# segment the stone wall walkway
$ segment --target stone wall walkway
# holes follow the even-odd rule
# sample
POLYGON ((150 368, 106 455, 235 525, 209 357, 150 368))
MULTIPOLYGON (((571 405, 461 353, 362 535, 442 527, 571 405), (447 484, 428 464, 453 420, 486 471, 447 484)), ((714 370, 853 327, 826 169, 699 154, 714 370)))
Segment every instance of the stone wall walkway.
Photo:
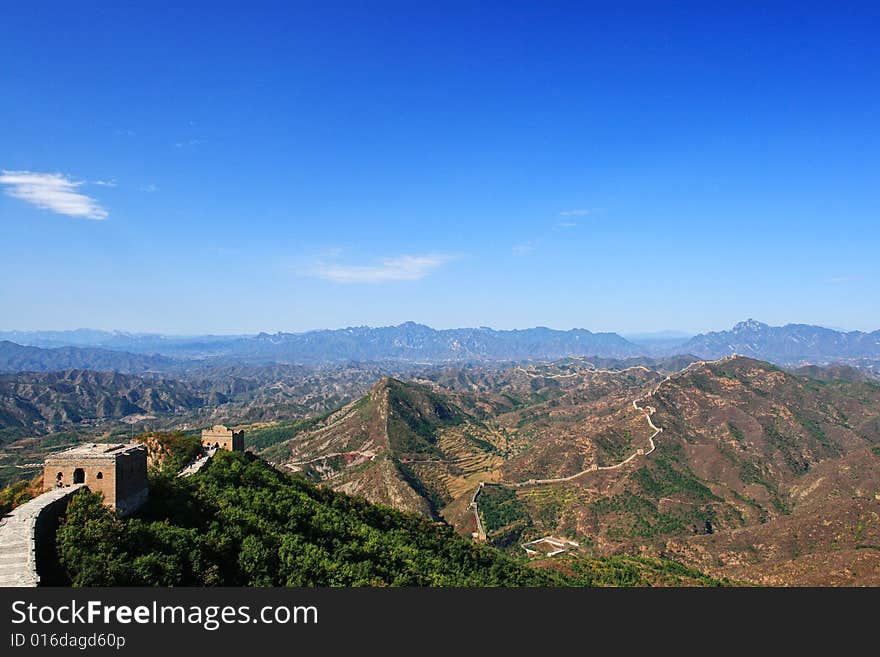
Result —
POLYGON ((210 460, 216 453, 217 448, 213 447, 208 449, 205 454, 189 464, 180 471, 177 476, 180 477, 188 477, 200 471, 210 460))
POLYGON ((0 519, 0 587, 36 587, 39 583, 36 560, 37 546, 37 523, 40 515, 84 486, 84 484, 77 484, 66 487, 52 490, 44 493, 16 508, 0 519))

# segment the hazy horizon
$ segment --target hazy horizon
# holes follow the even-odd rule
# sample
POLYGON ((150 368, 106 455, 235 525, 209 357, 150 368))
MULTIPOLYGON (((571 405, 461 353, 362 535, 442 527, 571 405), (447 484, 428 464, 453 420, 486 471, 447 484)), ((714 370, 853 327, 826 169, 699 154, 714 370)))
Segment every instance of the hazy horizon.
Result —
MULTIPOLYGON (((862 330, 802 322, 791 321, 776 325, 757 318, 744 318, 728 326, 709 328, 693 331, 686 331, 675 329, 664 329, 653 331, 643 331, 597 330, 587 326, 549 326, 545 324, 526 326, 501 327, 488 325, 476 326, 436 326, 413 320, 406 320, 392 324, 356 324, 341 326, 330 326, 309 328, 304 330, 262 330, 249 332, 232 330, 195 333, 181 333, 110 328, 98 328, 85 326, 69 328, 0 328, 0 335, 10 333, 53 333, 90 332, 113 333, 133 335, 150 335, 174 338, 255 336, 262 333, 269 334, 285 333, 298 334, 320 331, 329 331, 359 328, 369 328, 373 329, 394 327, 409 323, 423 325, 435 330, 474 329, 486 328, 498 331, 527 330, 537 328, 546 328, 558 331, 587 330, 593 333, 615 333, 629 340, 670 340, 692 337, 701 334, 730 330, 738 323, 753 320, 766 324, 772 327, 790 325, 812 325, 836 331, 849 332, 862 330)), ((880 328, 861 331, 872 332, 880 328)))

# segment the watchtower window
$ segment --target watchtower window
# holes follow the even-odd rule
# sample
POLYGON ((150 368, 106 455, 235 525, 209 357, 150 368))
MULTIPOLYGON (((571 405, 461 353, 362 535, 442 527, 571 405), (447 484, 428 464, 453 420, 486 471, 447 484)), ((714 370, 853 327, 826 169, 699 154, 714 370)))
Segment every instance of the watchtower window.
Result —
POLYGON ((58 472, 56 476, 56 480, 59 481, 63 478, 63 474, 62 472, 58 472))
POLYGON ((103 474, 102 472, 98 472, 96 475, 96 478, 100 480, 101 479, 103 479, 103 474))
POLYGON ((76 468, 73 473, 73 484, 80 484, 85 482, 85 474, 83 468, 76 468))

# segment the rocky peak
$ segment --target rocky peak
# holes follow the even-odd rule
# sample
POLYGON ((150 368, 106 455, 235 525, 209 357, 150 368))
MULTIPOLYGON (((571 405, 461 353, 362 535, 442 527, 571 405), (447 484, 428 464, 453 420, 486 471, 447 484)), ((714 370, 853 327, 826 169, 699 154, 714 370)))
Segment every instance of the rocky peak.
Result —
POLYGON ((732 328, 733 332, 741 333, 744 332, 758 332, 769 328, 769 325, 750 318, 750 319, 738 323, 732 328))

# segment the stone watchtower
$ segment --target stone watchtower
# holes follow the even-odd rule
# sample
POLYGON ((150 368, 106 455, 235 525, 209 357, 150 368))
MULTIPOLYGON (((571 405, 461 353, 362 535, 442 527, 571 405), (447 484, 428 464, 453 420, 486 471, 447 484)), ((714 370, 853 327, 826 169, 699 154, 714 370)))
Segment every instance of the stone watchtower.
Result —
POLYGON ((235 431, 226 427, 225 425, 215 425, 210 429, 202 429, 201 440, 203 447, 208 448, 216 447, 230 451, 244 451, 244 430, 235 431))
POLYGON ((93 492, 103 493, 105 505, 117 510, 122 515, 129 514, 142 505, 148 497, 147 468, 147 448, 139 443, 101 443, 80 445, 46 457, 43 476, 43 489, 47 491, 76 484, 84 484, 93 492))

